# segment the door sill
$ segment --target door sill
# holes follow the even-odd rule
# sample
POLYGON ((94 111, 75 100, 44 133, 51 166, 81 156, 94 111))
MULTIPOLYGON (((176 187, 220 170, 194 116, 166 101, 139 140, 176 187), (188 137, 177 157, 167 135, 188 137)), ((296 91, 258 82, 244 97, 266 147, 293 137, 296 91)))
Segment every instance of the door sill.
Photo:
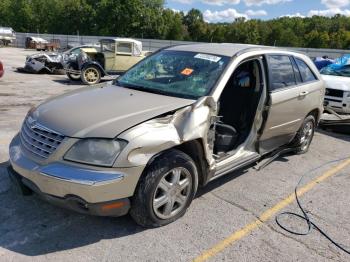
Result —
POLYGON ((244 157, 238 161, 239 160, 233 160, 232 163, 230 163, 219 168, 215 173, 215 175, 208 181, 211 181, 224 175, 248 165, 249 165, 257 161, 261 158, 261 155, 255 152, 253 152, 253 153, 245 157, 244 157))

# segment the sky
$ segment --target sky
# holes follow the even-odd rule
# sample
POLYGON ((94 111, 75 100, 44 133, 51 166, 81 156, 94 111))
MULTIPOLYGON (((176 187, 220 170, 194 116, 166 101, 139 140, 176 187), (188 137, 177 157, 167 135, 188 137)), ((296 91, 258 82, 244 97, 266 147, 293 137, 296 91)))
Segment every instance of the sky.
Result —
POLYGON ((350 0, 166 0, 166 6, 174 10, 186 12, 192 8, 196 8, 202 11, 205 21, 210 22, 231 22, 238 17, 244 17, 248 19, 270 19, 285 16, 297 16, 304 17, 316 15, 327 16, 332 16, 339 13, 350 17, 350 0))

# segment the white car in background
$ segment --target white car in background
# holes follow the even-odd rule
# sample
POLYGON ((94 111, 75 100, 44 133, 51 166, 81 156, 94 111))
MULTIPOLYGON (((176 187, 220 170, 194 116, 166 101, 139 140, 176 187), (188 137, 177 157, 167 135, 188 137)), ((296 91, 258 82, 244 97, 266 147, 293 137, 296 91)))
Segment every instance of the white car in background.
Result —
POLYGON ((326 86, 325 101, 325 105, 329 107, 338 113, 343 114, 350 114, 350 77, 344 76, 328 75, 322 74, 322 78, 324 79, 326 86))

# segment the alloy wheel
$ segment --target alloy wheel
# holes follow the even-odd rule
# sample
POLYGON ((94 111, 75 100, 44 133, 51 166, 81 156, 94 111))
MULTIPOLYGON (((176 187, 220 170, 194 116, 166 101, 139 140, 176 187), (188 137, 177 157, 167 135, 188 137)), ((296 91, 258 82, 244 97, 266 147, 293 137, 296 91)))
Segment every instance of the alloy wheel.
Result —
POLYGON ((310 121, 305 124, 305 125, 302 132, 302 136, 300 141, 301 143, 301 150, 303 150, 303 151, 307 149, 311 142, 314 126, 312 122, 310 121))
POLYGON ((164 175, 160 180, 156 189, 154 193, 153 200, 153 208, 155 215, 161 219, 168 219, 176 215, 184 209, 186 205, 190 196, 192 185, 192 177, 190 173, 186 168, 180 167, 176 167, 171 170, 164 175))

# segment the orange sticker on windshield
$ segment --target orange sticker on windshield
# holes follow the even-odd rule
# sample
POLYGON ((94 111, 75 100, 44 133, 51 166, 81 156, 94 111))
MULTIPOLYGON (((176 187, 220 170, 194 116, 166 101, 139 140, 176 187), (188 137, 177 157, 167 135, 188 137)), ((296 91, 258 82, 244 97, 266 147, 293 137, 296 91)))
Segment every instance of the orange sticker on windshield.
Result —
POLYGON ((192 74, 194 70, 189 68, 185 68, 181 73, 183 75, 184 75, 188 76, 192 74))

